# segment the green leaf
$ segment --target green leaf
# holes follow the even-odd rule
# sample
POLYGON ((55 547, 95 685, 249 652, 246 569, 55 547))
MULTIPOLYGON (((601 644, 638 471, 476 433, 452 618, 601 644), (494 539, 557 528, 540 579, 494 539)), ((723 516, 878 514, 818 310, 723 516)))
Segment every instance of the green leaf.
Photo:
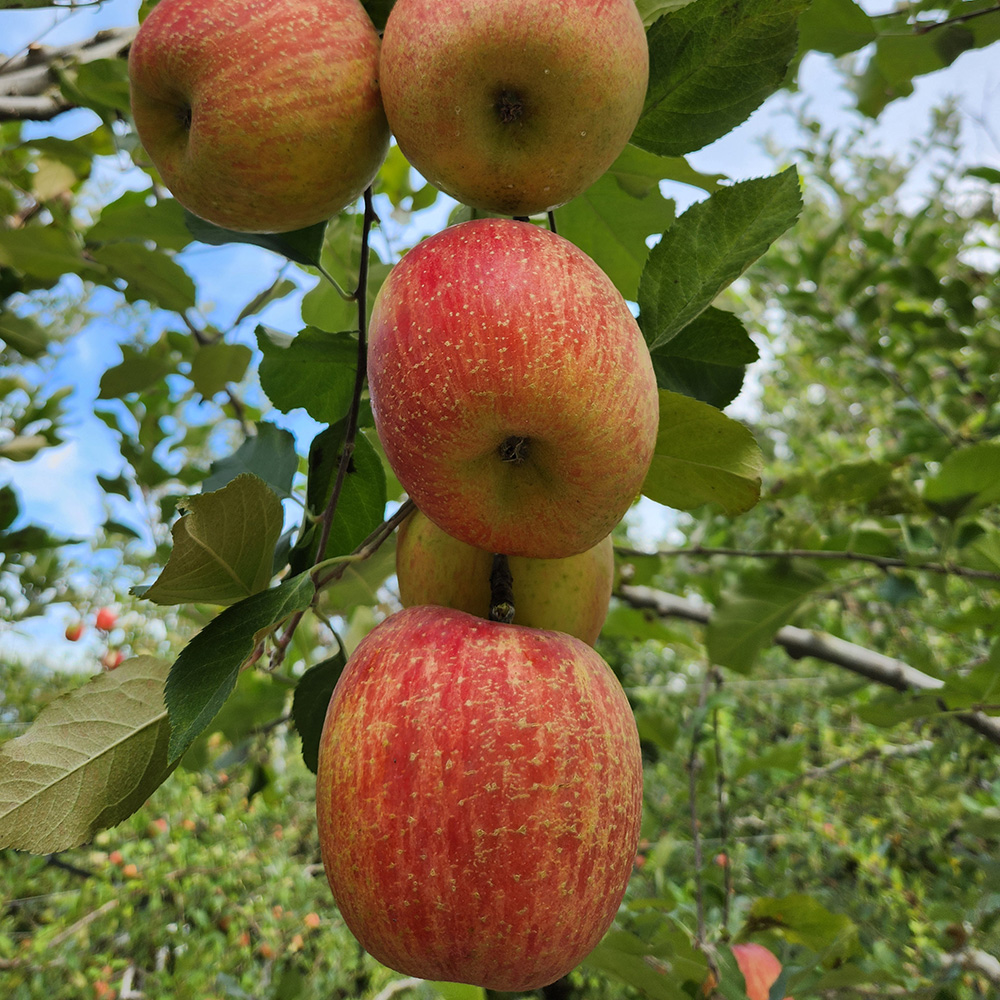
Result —
POLYGON ((660 955, 652 954, 654 950, 635 935, 621 930, 611 930, 583 961, 584 965, 601 971, 633 987, 652 1000, 690 1000, 690 994, 681 987, 687 979, 698 982, 703 982, 708 970, 706 961, 699 977, 699 973, 685 963, 686 976, 679 969, 674 969, 668 957, 655 964, 649 958, 658 959, 660 955), (674 974, 665 976, 663 968, 671 968, 674 974))
POLYGON ((66 273, 79 273, 88 269, 77 244, 67 233, 52 226, 27 226, 20 229, 0 230, 0 264, 14 269, 33 278, 56 280, 66 273))
POLYGON ((170 670, 165 693, 171 728, 168 759, 172 765, 180 758, 198 735, 207 727, 233 690, 240 671, 252 654, 258 642, 291 615, 308 609, 315 593, 315 585, 307 573, 285 581, 277 587, 255 594, 224 610, 186 645, 170 670))
POLYGON ((308 327, 292 338, 263 326, 257 326, 257 341, 263 356, 259 370, 262 389, 277 408, 286 413, 301 407, 313 418, 322 423, 335 423, 347 415, 354 393, 358 355, 358 337, 345 333, 330 333, 308 327))
POLYGON ((319 263, 327 222, 321 222, 299 230, 274 234, 253 234, 228 230, 201 219, 186 210, 184 214, 186 226, 195 240, 211 245, 225 245, 231 243, 242 243, 261 247, 279 254, 296 263, 315 266, 319 263))
MULTIPOLYGON (((342 485, 325 552, 320 558, 328 558, 351 553, 383 520, 386 501, 386 478, 381 458, 362 432, 358 432, 355 447, 342 485)), ((307 508, 312 516, 307 518, 290 558, 292 572, 301 572, 318 559, 317 553, 319 525, 317 520, 325 509, 334 486, 342 452, 346 421, 341 421, 318 434, 310 446, 307 491, 307 508)))
POLYGON ((288 431, 267 422, 261 422, 256 425, 256 433, 245 440, 236 452, 212 464, 210 475, 204 480, 203 487, 204 491, 214 491, 224 486, 242 473, 250 473, 262 480, 281 498, 291 496, 292 484, 298 465, 294 436, 288 431))
POLYGON ((650 78, 644 109, 630 141, 646 150, 665 155, 681 155, 701 148, 735 128, 781 86, 797 49, 796 21, 809 0, 700 0, 657 20, 647 32, 650 54, 650 78))
POLYGON ((196 391, 205 398, 209 399, 226 388, 227 384, 240 382, 244 376, 253 356, 250 348, 242 344, 229 344, 219 341, 198 348, 191 361, 190 378, 196 391))
POLYGON ((465 983, 428 981, 428 986, 434 989, 442 1000, 487 1000, 487 994, 484 988, 465 983))
POLYGON ((128 302, 145 301, 165 309, 181 313, 195 306, 196 292, 194 283, 183 267, 164 252, 132 243, 114 243, 95 248, 90 253, 97 262, 106 266, 113 277, 126 283, 125 297, 128 302))
POLYGON ((732 402, 742 387, 746 366, 758 359, 758 351, 739 318, 732 313, 710 306, 673 337, 650 354, 659 387, 689 396, 720 409, 732 402))
POLYGON ((99 399, 123 398, 133 393, 140 393, 159 383, 174 370, 173 365, 162 359, 146 355, 127 356, 121 363, 106 370, 100 380, 99 399))
POLYGON ((937 475, 927 481, 924 490, 924 500, 940 513, 952 518, 968 514, 1000 502, 1000 443, 980 443, 950 453, 942 463, 937 475))
POLYGON ((981 179, 993 184, 1000 184, 1000 170, 987 166, 980 166, 968 169, 965 173, 965 176, 973 177, 981 179))
POLYGON ((310 771, 317 772, 320 739, 327 710, 333 691, 346 664, 345 652, 342 647, 336 655, 323 661, 306 671, 298 681, 293 699, 292 714, 295 726, 301 739, 303 760, 310 771))
POLYGON ((800 52, 817 51, 839 56, 856 51, 875 40, 876 34, 872 20, 854 0, 813 0, 799 18, 798 24, 800 52))
POLYGON ((236 745, 251 735, 254 730, 265 726, 286 712, 288 686, 270 674, 255 670, 245 670, 240 673, 235 689, 212 721, 186 751, 180 763, 182 767, 191 770, 203 770, 218 752, 213 753, 210 745, 212 736, 218 732, 231 744, 236 745))
POLYGON ((804 753, 804 745, 800 742, 780 744, 757 755, 744 757, 737 767, 733 775, 734 780, 759 771, 774 770, 796 774, 800 770, 804 753))
POLYGON ((192 238, 184 220, 184 211, 176 200, 169 198, 160 198, 149 204, 150 192, 146 191, 129 191, 103 208, 98 221, 84 234, 87 245, 121 242, 144 242, 152 239, 161 250, 181 251, 190 243, 192 238))
POLYGON ((254 297, 241 311, 236 320, 234 325, 239 325, 245 318, 258 313, 271 303, 280 299, 297 290, 298 286, 289 279, 277 277, 271 286, 254 297))
POLYGON ((9 310, 0 308, 0 338, 7 346, 26 358, 35 359, 45 353, 52 338, 51 334, 31 317, 22 317, 9 310))
POLYGON ((94 110, 103 117, 109 117, 109 113, 129 113, 129 86, 126 59, 98 59, 76 65, 63 78, 63 92, 72 103, 79 104, 94 110))
POLYGON ((844 960, 858 949, 858 929, 846 915, 832 913, 812 897, 802 894, 794 894, 779 898, 762 898, 753 902, 743 933, 747 935, 767 930, 778 933, 792 944, 800 944, 813 951, 823 953, 827 960, 844 960))
POLYGON ((771 645, 778 630, 789 622, 799 607, 811 593, 826 581, 819 573, 801 571, 779 565, 765 571, 746 574, 741 578, 738 590, 727 593, 715 610, 706 631, 706 648, 712 662, 744 674, 749 673, 760 651, 771 645))
POLYGON ((639 322, 651 351, 668 342, 710 305, 714 299, 795 222, 802 206, 797 171, 790 167, 776 176, 746 181, 720 191, 688 209, 652 250, 638 286, 639 322))
POLYGON ((658 18, 668 13, 686 6, 695 0, 636 0, 636 5, 644 24, 648 27, 658 18))
POLYGON ((0 490, 0 531, 6 531, 16 518, 19 512, 19 507, 17 495, 11 486, 5 484, 0 490))
POLYGON ((730 516, 753 508, 759 498, 763 459, 752 434, 742 425, 707 404, 676 393, 660 390, 660 420, 654 456, 642 490, 644 495, 660 503, 682 510, 692 510, 706 503, 716 503, 730 516))
POLYGON ((0 848, 11 847, 40 854, 58 852, 91 840, 97 831, 115 825, 142 806, 173 769, 166 756, 169 730, 163 696, 168 664, 143 655, 126 661, 115 670, 102 672, 85 684, 44 707, 27 733, 0 746, 0 848))
POLYGON ((283 523, 282 504, 265 482, 252 475, 244 474, 237 477, 221 489, 188 498, 177 504, 183 515, 172 526, 173 548, 167 563, 155 582, 140 593, 143 598, 158 604, 204 603, 230 605, 264 589, 270 581, 274 551, 283 523))
POLYGON ((649 252, 645 239, 670 227, 674 219, 674 203, 662 197, 659 186, 666 160, 629 145, 603 176, 582 194, 555 212, 558 233, 569 239, 598 263, 626 299, 634 299, 642 270, 649 252))

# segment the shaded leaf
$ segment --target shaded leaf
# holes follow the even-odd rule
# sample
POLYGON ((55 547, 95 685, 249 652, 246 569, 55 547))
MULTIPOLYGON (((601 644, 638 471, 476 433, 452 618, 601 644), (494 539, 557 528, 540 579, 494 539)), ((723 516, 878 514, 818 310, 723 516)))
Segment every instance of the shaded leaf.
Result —
POLYGON ((705 403, 665 390, 660 390, 660 420, 654 456, 642 490, 647 497, 676 509, 692 510, 706 503, 716 503, 729 515, 749 510, 759 500, 763 458, 752 434, 741 424, 705 403))
POLYGON ((125 358, 121 363, 106 370, 100 380, 99 399, 123 398, 131 393, 140 393, 161 381, 175 369, 168 361, 148 355, 133 355, 125 358))
POLYGON ((760 930, 773 930, 793 944, 800 944, 831 959, 845 959, 855 952, 858 946, 858 929, 847 916, 833 913, 812 897, 801 893, 778 898, 761 898, 752 904, 744 933, 750 934, 760 930))
POLYGON ((944 516, 955 517, 981 509, 1000 501, 1000 443, 980 443, 950 453, 942 463, 937 475, 925 482, 924 500, 944 516))
POLYGON ((298 457, 295 450, 295 438, 290 432, 267 422, 261 422, 256 425, 256 433, 246 439, 234 453, 212 464, 210 475, 204 480, 203 487, 205 491, 217 490, 242 473, 251 473, 269 485, 279 497, 289 497, 291 493, 293 479, 298 467, 298 457))
POLYGON ((162 308, 182 313, 195 305, 196 289, 193 281, 180 264, 163 252, 132 243, 112 243, 93 249, 90 254, 96 261, 107 267, 114 278, 126 282, 125 297, 130 302, 145 300, 162 308))
POLYGON ((758 359, 758 351, 739 318, 732 313, 710 306, 673 337, 650 354, 659 387, 692 397, 720 409, 732 402, 742 388, 746 366, 758 359))
POLYGON ((163 696, 168 664, 143 655, 126 661, 115 670, 101 673, 84 686, 58 698, 42 710, 27 733, 0 746, 0 846, 46 854, 67 849, 90 840, 97 831, 115 825, 140 808, 173 769, 166 756, 169 730, 163 696))
POLYGON ((668 342, 712 303, 713 299, 745 270, 795 221, 802 206, 797 173, 792 167, 775 176, 746 181, 720 191, 685 211, 650 253, 638 290, 639 322, 651 351, 668 342))
POLYGON ((290 567, 293 573, 302 571, 314 563, 323 559, 351 553, 383 520, 386 501, 386 480, 381 458, 362 432, 357 433, 354 450, 342 485, 325 552, 321 557, 317 553, 320 527, 317 519, 322 516, 334 487, 343 446, 346 422, 342 421, 318 434, 310 446, 307 492, 307 510, 312 514, 304 522, 302 531, 290 556, 290 567))
POLYGON ((303 760, 310 771, 317 773, 320 738, 327 710, 333 691, 346 664, 345 652, 342 647, 336 655, 323 661, 307 670, 298 681, 293 700, 292 713, 295 726, 301 739, 303 760))
POLYGON ((235 322, 235 326, 251 315, 258 313, 271 303, 280 299, 297 290, 298 286, 290 279, 278 277, 269 287, 256 296, 242 309, 235 322))
POLYGON ((264 589, 270 582, 274 550, 283 522, 283 513, 280 501, 265 483, 253 475, 241 474, 221 489, 187 498, 177 504, 183 515, 172 526, 173 549, 166 565, 155 582, 140 593, 143 598, 158 604, 203 603, 230 605, 264 589))
POLYGON ((169 198, 160 198, 149 204, 150 191, 129 191, 103 208, 97 222, 86 231, 85 240, 89 244, 154 241, 159 248, 177 251, 181 250, 191 242, 192 237, 185 224, 183 209, 176 200, 169 198))
POLYGON ((746 574, 741 578, 738 590, 729 592, 717 606, 706 631, 706 648, 713 663, 744 673, 749 673, 760 651, 771 645, 778 630, 789 622, 801 604, 811 593, 825 582, 825 577, 817 573, 801 571, 779 565, 765 571, 746 574))
POLYGON ((674 203, 662 197, 658 186, 668 160, 629 145, 601 178, 583 193, 555 211, 558 232, 586 252, 612 280, 625 298, 634 300, 642 270, 649 252, 646 238, 667 229, 674 220, 674 203))
POLYGON ((186 225, 195 240, 211 245, 225 245, 231 243, 242 243, 261 247, 279 254, 296 263, 307 265, 319 264, 327 222, 321 222, 300 230, 274 234, 256 234, 231 231, 205 221, 185 210, 184 215, 186 225))
POLYGON ((872 20, 854 0, 813 0, 798 20, 799 46, 801 52, 812 50, 839 56, 856 51, 875 40, 876 33, 872 20))
POLYGON ((22 317, 9 310, 0 308, 0 338, 7 346, 26 358, 34 359, 44 354, 52 338, 48 331, 30 317, 22 317))
POLYGON ((345 333, 331 333, 309 327, 291 338, 263 326, 257 326, 257 341, 263 356, 259 371, 261 386, 274 406, 286 413, 301 407, 316 420, 322 423, 334 423, 347 415, 352 401, 356 377, 358 353, 358 337, 345 333))
POLYGON ((237 383, 242 380, 253 356, 250 348, 242 344, 230 344, 218 341, 198 348, 193 357, 189 376, 197 392, 206 398, 211 398, 217 393, 223 391, 229 383, 237 383))
POLYGON ((165 695, 171 726, 169 758, 172 765, 182 756, 193 741, 210 723, 234 689, 240 670, 251 656, 257 643, 288 617, 309 607, 315 593, 315 585, 307 573, 287 580, 276 587, 253 595, 225 609, 187 644, 171 668, 167 681, 165 695))

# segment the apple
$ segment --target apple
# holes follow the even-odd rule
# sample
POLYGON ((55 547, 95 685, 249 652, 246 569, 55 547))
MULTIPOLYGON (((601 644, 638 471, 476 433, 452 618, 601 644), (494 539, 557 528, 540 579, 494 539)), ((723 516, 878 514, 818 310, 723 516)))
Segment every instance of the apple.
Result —
POLYGON ((401 151, 428 181, 467 205, 505 215, 529 215, 559 206, 582 192, 605 172, 628 142, 643 108, 649 75, 649 55, 643 25, 634 0, 582 0, 554 5, 550 0, 397 0, 389 15, 383 36, 380 83, 387 117, 401 151))
MULTIPOLYGON (((510 558, 516 624, 569 633, 593 646, 607 617, 614 576, 614 553, 610 535, 595 546, 580 554, 563 559, 510 558)), ((405 607, 432 604, 465 611, 483 618, 489 617, 491 602, 490 578, 493 555, 449 536, 418 510, 401 523, 397 533, 396 569, 400 598, 405 607)))
MULTIPOLYGON (((731 950, 738 966, 744 977, 748 1000, 768 1000, 771 988, 778 978, 782 969, 781 962, 768 948, 755 943, 733 944, 731 950)), ((784 1000, 792 1000, 791 996, 784 1000)))
POLYGON ((124 653, 120 650, 108 650, 102 658, 101 662, 103 667, 109 671, 117 669, 124 660, 124 653))
POLYGON ((357 199, 372 180, 387 153, 389 134, 378 87, 379 39, 359 0, 161 0, 141 26, 128 55, 132 113, 139 138, 167 187, 187 210, 215 224, 238 231, 282 233, 323 221, 357 199))
POLYGON ((463 982, 503 991, 529 990, 551 983, 581 962, 606 932, 623 897, 637 848, 642 799, 642 772, 637 728, 626 697, 609 667, 590 646, 566 634, 486 621, 456 610, 424 606, 403 610, 380 623, 355 649, 334 691, 321 735, 317 782, 318 831, 325 870, 344 920, 366 950, 388 967, 418 978, 463 982))
POLYGON ((114 626, 117 620, 117 613, 110 607, 103 607, 97 612, 95 620, 96 628, 102 631, 110 631, 114 626))
POLYGON ((649 352, 627 303, 599 267, 572 243, 538 226, 504 219, 481 219, 445 229, 411 249, 392 270, 376 296, 370 325, 368 380, 376 428, 391 467, 417 506, 446 533, 488 552, 548 559, 570 557, 593 547, 609 534, 639 493, 653 454, 658 425, 658 394, 649 352))
POLYGON ((84 626, 82 622, 75 622, 67 626, 65 630, 65 637, 68 641, 75 642, 80 639, 84 631, 84 626))

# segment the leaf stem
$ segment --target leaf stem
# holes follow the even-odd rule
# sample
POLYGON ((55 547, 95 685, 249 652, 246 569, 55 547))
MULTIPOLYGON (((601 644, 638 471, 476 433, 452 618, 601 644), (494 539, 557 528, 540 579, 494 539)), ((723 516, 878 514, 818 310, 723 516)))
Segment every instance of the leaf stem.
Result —
POLYGON ((356 374, 352 398, 347 420, 344 443, 333 487, 321 520, 321 528, 316 554, 316 561, 323 560, 332 527, 333 519, 353 455, 358 428, 361 398, 366 376, 367 344, 367 294, 369 239, 371 228, 376 219, 372 201, 372 190, 370 185, 364 193, 364 212, 358 284, 353 297, 358 305, 358 334, 356 374))

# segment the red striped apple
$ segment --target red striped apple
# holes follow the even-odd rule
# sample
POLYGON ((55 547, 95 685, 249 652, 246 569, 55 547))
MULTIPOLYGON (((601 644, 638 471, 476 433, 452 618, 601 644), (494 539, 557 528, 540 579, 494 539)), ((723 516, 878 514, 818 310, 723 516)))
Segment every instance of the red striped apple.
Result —
POLYGON ((647 91, 649 56, 643 25, 634 0, 575 0, 571 3, 542 0, 396 0, 385 26, 381 62, 381 84, 386 113, 401 150, 426 179, 453 197, 474 207, 509 215, 528 215, 550 209, 578 195, 604 173, 625 146, 639 118, 647 91))
POLYGON ((324 866, 343 918, 365 949, 388 967, 419 978, 464 982, 505 991, 529 990, 550 983, 572 969, 594 948, 611 923, 625 891, 638 841, 642 791, 642 770, 636 725, 625 695, 607 664, 588 645, 568 635, 487 621, 457 611, 427 606, 400 611, 376 627, 352 654, 331 699, 321 738, 317 783, 318 826, 324 866))
POLYGON ((489 552, 536 558, 562 558, 586 551, 608 535, 638 495, 654 452, 658 420, 658 392, 649 353, 627 303, 599 267, 572 243, 538 226, 502 219, 482 219, 437 232, 405 255, 382 285, 372 310, 367 373, 376 427, 392 469, 417 506, 449 535, 489 552))
POLYGON ((210 222, 236 231, 285 232, 323 221, 356 200, 372 180, 387 153, 389 135, 378 86, 379 39, 359 0, 161 0, 143 23, 131 47, 129 61, 132 112, 140 140, 167 187, 188 210, 210 222))
MULTIPOLYGON (((563 559, 532 559, 511 556, 509 565, 513 581, 514 624, 565 632, 593 645, 607 617, 614 576, 614 554, 610 535, 596 546, 580 554, 563 559)), ((397 531, 396 569, 400 598, 405 607, 432 604, 457 609, 484 618, 489 617, 491 602, 490 577, 494 555, 450 537, 418 510, 403 522, 397 531)))

